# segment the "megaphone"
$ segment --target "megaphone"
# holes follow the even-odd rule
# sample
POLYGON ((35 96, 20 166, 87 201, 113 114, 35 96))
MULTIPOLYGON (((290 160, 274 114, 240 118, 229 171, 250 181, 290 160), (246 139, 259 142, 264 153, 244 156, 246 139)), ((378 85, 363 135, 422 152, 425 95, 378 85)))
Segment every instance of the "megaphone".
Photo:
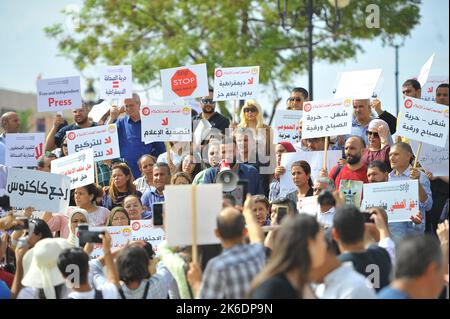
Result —
POLYGON ((230 165, 224 161, 222 161, 219 167, 219 171, 216 178, 216 183, 221 183, 223 186, 223 192, 231 192, 235 190, 238 184, 239 178, 239 177, 235 172, 231 170, 230 165))

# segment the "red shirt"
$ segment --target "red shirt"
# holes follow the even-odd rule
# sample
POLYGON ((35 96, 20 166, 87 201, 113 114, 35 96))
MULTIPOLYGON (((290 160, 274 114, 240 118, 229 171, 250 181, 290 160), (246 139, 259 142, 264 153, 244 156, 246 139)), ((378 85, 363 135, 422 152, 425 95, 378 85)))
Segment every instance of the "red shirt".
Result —
MULTIPOLYGON (((340 171, 338 175, 335 180, 334 179, 335 183, 336 190, 340 190, 339 189, 340 180, 348 180, 361 181, 364 183, 368 183, 367 172, 367 167, 368 166, 364 165, 362 167, 355 171, 350 170, 348 166, 344 165, 340 171)), ((333 176, 334 176, 337 169, 338 169, 338 165, 336 165, 336 166, 332 168, 329 174, 329 178, 333 180, 333 176)))
POLYGON ((1 269, 0 270, 0 279, 4 281, 9 288, 11 288, 14 279, 14 275, 8 272, 1 269))

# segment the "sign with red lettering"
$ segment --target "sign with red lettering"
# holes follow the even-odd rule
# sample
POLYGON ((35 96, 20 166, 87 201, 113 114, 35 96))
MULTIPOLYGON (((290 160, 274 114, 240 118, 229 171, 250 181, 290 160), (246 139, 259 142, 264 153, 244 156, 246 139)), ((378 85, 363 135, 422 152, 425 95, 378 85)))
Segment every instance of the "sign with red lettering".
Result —
POLYGON ((73 76, 75 77, 70 77, 47 79, 37 80, 37 96, 38 112, 52 112, 80 108, 82 104, 80 89, 80 76, 73 76))
POLYGON ((206 64, 195 65, 161 70, 161 78, 163 90, 163 96, 165 100, 172 100, 180 98, 193 98, 197 97, 208 96, 208 86, 206 64))

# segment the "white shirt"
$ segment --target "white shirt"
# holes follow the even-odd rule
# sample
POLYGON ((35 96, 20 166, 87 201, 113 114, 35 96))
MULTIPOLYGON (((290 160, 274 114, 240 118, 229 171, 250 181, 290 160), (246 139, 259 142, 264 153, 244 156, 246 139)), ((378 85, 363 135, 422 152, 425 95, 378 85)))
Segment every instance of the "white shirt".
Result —
MULTIPOLYGON (((180 156, 172 151, 171 152, 172 163, 177 167, 181 162, 181 156, 180 156)), ((167 152, 163 152, 165 153, 160 154, 157 159, 157 162, 160 162, 167 163, 167 152)))
MULTIPOLYGON (((117 287, 114 284, 107 282, 98 289, 99 291, 100 289, 103 295, 103 299, 120 299, 117 287)), ((95 290, 93 289, 87 292, 81 292, 73 291, 69 293, 68 298, 73 299, 94 299, 95 295, 95 290)))
POLYGON ((315 292, 317 297, 321 299, 376 299, 376 294, 370 282, 362 275, 356 271, 354 269, 352 262, 344 262, 342 265, 330 273, 324 278, 324 282, 316 287, 315 292))
POLYGON ((329 228, 333 226, 333 218, 335 214, 335 207, 331 207, 328 211, 321 213, 323 212, 318 211, 317 216, 317 221, 321 224, 325 226, 327 228, 329 228))

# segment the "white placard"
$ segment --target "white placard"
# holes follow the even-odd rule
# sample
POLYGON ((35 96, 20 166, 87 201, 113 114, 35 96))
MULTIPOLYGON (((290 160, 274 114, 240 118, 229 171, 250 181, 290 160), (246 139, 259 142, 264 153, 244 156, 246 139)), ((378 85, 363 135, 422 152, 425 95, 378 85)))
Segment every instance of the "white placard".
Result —
POLYGON ((132 69, 131 65, 119 65, 117 66, 106 66, 102 67, 100 75, 100 94, 101 98, 106 100, 119 99, 132 98, 132 69))
POLYGON ((175 102, 174 103, 158 104, 147 106, 141 106, 141 122, 142 120, 141 131, 142 141, 145 143, 172 141, 176 142, 187 141, 192 141, 192 126, 191 107, 175 102))
POLYGON ((341 98, 364 99, 368 99, 372 97, 374 93, 381 74, 383 69, 369 69, 371 70, 366 70, 346 72, 342 73, 335 91, 334 98, 341 98))
POLYGON ((320 207, 317 200, 318 196, 309 196, 302 198, 298 198, 297 205, 297 209, 300 214, 304 213, 315 217, 320 210, 320 207))
POLYGON ((153 220, 131 220, 130 223, 132 230, 132 241, 144 241, 149 242, 152 246, 153 250, 156 252, 158 247, 161 242, 165 240, 165 233, 163 229, 158 227, 153 227, 153 220))
POLYGON ((350 134, 352 129, 353 103, 352 99, 340 99, 335 100, 312 102, 305 102, 303 106, 302 139, 315 138, 329 136, 337 136, 350 134))
POLYGON ((51 162, 51 173, 62 174, 71 178, 71 189, 73 189, 87 185, 95 182, 95 175, 94 156, 93 149, 87 149, 67 156, 65 156, 59 159, 56 159, 51 162))
POLYGON ((258 95, 259 79, 259 66, 250 66, 248 67, 216 68, 214 75, 214 101, 235 100, 255 99, 258 95))
POLYGON ((72 76, 74 77, 69 77, 46 79, 37 80, 37 96, 38 112, 51 112, 67 110, 80 108, 82 104, 80 85, 80 76, 72 76))
MULTIPOLYGON (((444 148, 424 143, 422 145, 421 151, 418 160, 419 162, 426 171, 432 172, 433 176, 449 176, 449 138, 447 138, 446 144, 444 148)), ((418 142, 410 139, 410 144, 416 157, 418 147, 418 142)))
POLYGON ((417 80, 420 84, 422 88, 423 87, 427 81, 429 75, 433 62, 435 54, 433 53, 432 55, 426 62, 422 67, 419 73, 417 80))
MULTIPOLYGON (((165 221, 166 240, 169 246, 177 246, 192 245, 192 185, 168 185, 165 189, 165 204, 166 208, 165 221)), ((214 231, 216 227, 216 219, 222 208, 222 184, 205 184, 196 186, 196 205, 197 235, 197 245, 208 244, 215 244, 219 243, 219 239, 215 236, 214 231)))
MULTIPOLYGON (((281 159, 280 165, 286 168, 286 173, 280 177, 280 197, 285 195, 295 190, 296 188, 292 180, 291 173, 291 168, 292 164, 296 161, 303 160, 308 162, 311 167, 311 177, 313 181, 319 177, 320 171, 323 167, 324 151, 298 151, 294 153, 283 153, 281 159)), ((329 171, 331 168, 338 164, 338 160, 342 157, 342 151, 338 150, 328 150, 327 159, 327 167, 329 171)))
POLYGON ((427 82, 422 86, 421 93, 421 99, 425 100, 426 101, 431 101, 435 102, 436 98, 436 90, 439 85, 445 83, 449 84, 449 77, 447 76, 429 76, 427 82))
POLYGON ((274 145, 282 141, 287 141, 293 144, 298 143, 300 137, 297 129, 300 121, 303 115, 303 111, 295 110, 281 110, 277 109, 275 113, 273 121, 271 125, 274 131, 274 145))
POLYGON ((187 66, 160 70, 161 74, 161 80, 164 100, 172 100, 180 98, 191 98, 208 96, 208 81, 206 64, 199 64, 195 65, 187 66))
MULTIPOLYGON (((111 226, 107 227, 89 227, 89 231, 101 231, 106 230, 111 237, 111 250, 114 251, 121 248, 125 247, 128 243, 132 241, 132 231, 131 226, 111 226)), ((91 254, 91 258, 97 258, 104 255, 103 251, 102 244, 94 244, 94 248, 91 254)))
POLYGON ((49 211, 56 213, 61 213, 65 212, 69 205, 70 195, 70 178, 62 175, 26 169, 11 168, 8 170, 7 187, 7 192, 10 197, 10 202, 12 207, 20 208, 33 207, 37 210, 49 211))
POLYGON ((445 147, 448 135, 449 125, 449 110, 448 106, 409 97, 405 97, 401 106, 401 114, 397 128, 397 135, 421 142, 441 147, 445 147))
POLYGON ((9 133, 5 135, 5 166, 12 167, 32 167, 37 166, 37 161, 44 153, 45 137, 45 133, 17 133, 15 134, 9 133))
POLYGON ((108 160, 109 159, 120 158, 120 152, 117 128, 115 124, 108 125, 105 125, 70 131, 66 133, 69 154, 73 154, 85 149, 93 148, 94 154, 94 161, 108 160))
POLYGON ((111 104, 107 101, 106 100, 96 105, 94 105, 88 115, 94 122, 99 122, 102 117, 108 112, 111 106, 111 104))
POLYGON ((388 218, 388 222, 397 222, 410 221, 410 216, 416 215, 419 210, 419 197, 418 180, 405 180, 401 181, 396 181, 377 183, 369 183, 363 185, 363 190, 364 198, 360 210, 365 211, 373 207, 382 207, 387 212, 388 218))

